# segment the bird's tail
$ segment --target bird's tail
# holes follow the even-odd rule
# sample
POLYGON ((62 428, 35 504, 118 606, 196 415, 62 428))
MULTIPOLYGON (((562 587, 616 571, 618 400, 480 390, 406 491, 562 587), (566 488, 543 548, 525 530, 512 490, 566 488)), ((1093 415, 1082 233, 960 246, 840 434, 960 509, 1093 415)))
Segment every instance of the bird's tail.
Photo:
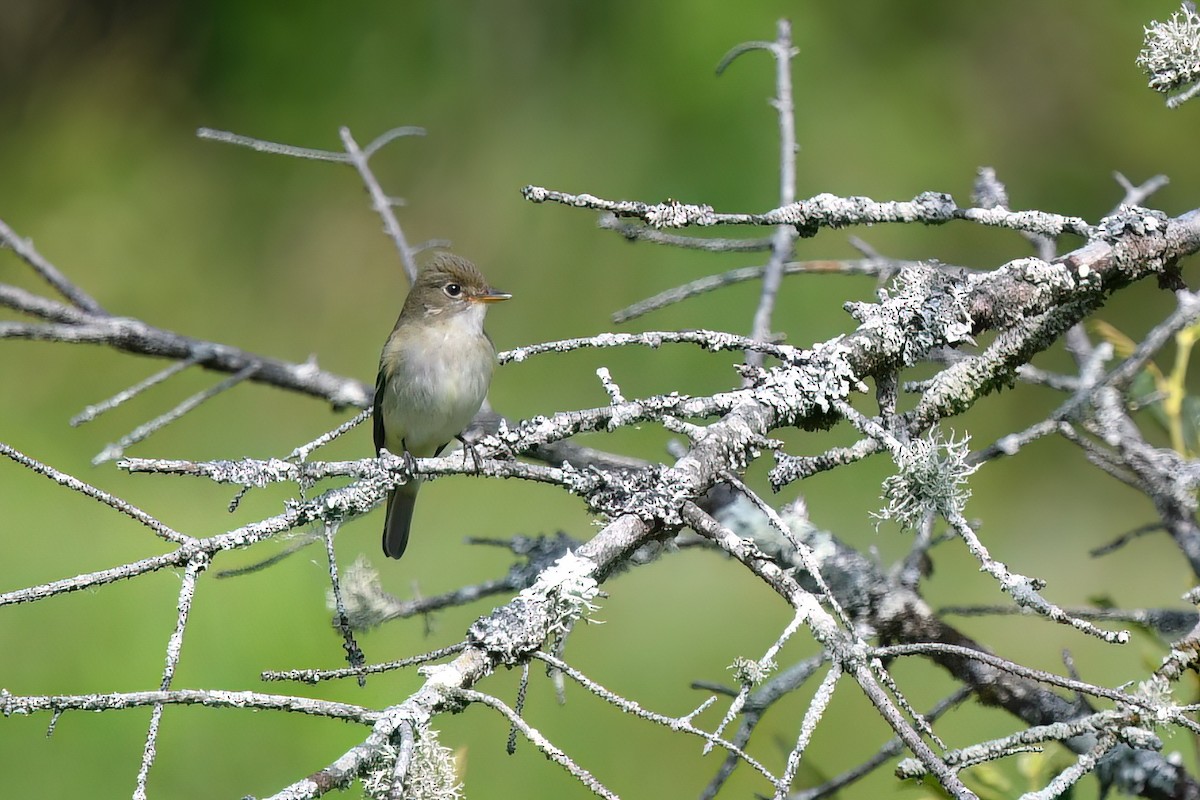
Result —
POLYGON ((383 552, 389 558, 400 559, 406 550, 419 482, 414 480, 395 489, 388 497, 382 541, 383 552))

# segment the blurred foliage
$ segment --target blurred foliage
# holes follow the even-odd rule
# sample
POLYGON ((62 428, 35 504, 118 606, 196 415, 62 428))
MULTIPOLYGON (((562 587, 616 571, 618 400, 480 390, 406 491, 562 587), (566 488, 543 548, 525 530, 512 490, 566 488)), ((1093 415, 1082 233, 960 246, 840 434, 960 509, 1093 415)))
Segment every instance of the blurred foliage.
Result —
MULTIPOLYGON (((1129 394, 1169 436, 1170 446, 1177 452, 1189 458, 1195 457, 1200 439, 1200 396, 1188 393, 1187 378, 1193 348, 1200 333, 1200 324, 1182 329, 1174 338, 1175 356, 1171 370, 1166 374, 1152 361, 1131 382, 1129 394)), ((1136 351, 1137 344, 1109 323, 1099 319, 1092 326, 1098 335, 1113 345, 1114 353, 1126 359, 1136 351)))
MULTIPOLYGON (((372 162, 387 190, 408 200, 399 217, 411 241, 445 237, 516 298, 489 316, 498 347, 606 331, 612 310, 700 275, 757 261, 633 245, 596 229, 590 213, 523 202, 517 190, 527 183, 621 199, 705 201, 725 211, 770 209, 778 188, 772 64, 765 55, 742 58, 717 80, 712 68, 739 41, 771 38, 780 15, 794 21, 799 196, 828 192, 906 199, 924 190, 948 191, 965 204, 977 166, 995 166, 1015 205, 1099 219, 1121 198, 1112 170, 1137 182, 1164 171, 1173 181, 1150 202, 1173 215, 1194 207, 1196 105, 1168 113, 1134 66, 1144 23, 1173 11, 1172 3, 979 3, 651 2, 435 2, 287 3, 0 0, 0 216, 115 313, 295 361, 316 353, 323 367, 369 380, 405 289, 395 256, 351 169, 259 154, 194 138, 200 125, 311 147, 339 148, 338 126, 349 125, 361 143, 396 125, 424 125, 429 137, 394 142, 372 162)), ((760 656, 789 617, 764 588, 718 556, 690 552, 614 580, 598 625, 576 631, 565 655, 600 681, 663 713, 684 713, 702 700, 690 680, 726 681, 736 656, 760 656)), ((1 342, 0 440, 129 499, 181 530, 204 535, 278 511, 290 490, 255 491, 231 517, 228 489, 89 466, 102 446, 214 380, 188 373, 78 430, 67 418, 161 366, 89 347, 1 342)), ((1048 440, 976 474, 969 509, 997 559, 1050 580, 1048 596, 1066 606, 1106 588, 1118 604, 1173 605, 1189 581, 1166 538, 1135 543, 1147 585, 1128 586, 1116 558, 1079 565, 1084 551, 1154 517, 1149 502, 1091 469, 1071 446, 1048 440)), ((179 576, 164 575, 0 612, 0 685, 15 693, 133 690, 157 687, 179 576)), ((236 581, 202 580, 176 686, 259 689, 259 669, 338 666, 342 648, 328 625, 322 556, 317 551, 236 581)), ((363 735, 358 728, 268 714, 169 708, 150 785, 152 797, 266 794, 326 764, 363 735)), ((457 479, 442 480, 424 490, 409 555, 383 572, 391 591, 435 593, 505 570, 498 550, 464 546, 462 536, 590 530, 579 503, 546 488, 457 479)), ((0 465, 0 590, 116 565, 161 550, 143 529, 8 463, 0 465)), ((694 796, 717 768, 717 755, 700 760, 699 744, 621 717, 574 689, 564 709, 541 678, 532 685, 527 709, 539 728, 625 797, 694 796)), ((3 796, 121 796, 132 789, 149 711, 63 717, 48 740, 45 718, 0 720, 3 796)), ((511 418, 607 402, 593 370, 606 364, 628 397, 664 391, 709 392, 737 383, 729 357, 680 349, 545 356, 498 372, 491 401, 511 418)), ((133 455, 196 458, 281 455, 344 419, 309 399, 245 385, 134 449, 133 455)), ((462 749, 472 798, 584 796, 584 791, 527 745, 505 756, 506 724, 486 709, 439 720, 443 744, 462 749)), ((963 624, 1003 655, 1051 670, 1065 645, 1094 682, 1119 684, 1154 642, 1119 652, 1025 617, 963 624)), ((904 551, 908 540, 870 522, 889 465, 879 459, 803 485, 815 521, 886 560, 904 551)), ((854 230, 884 254, 988 268, 1028 252, 1019 236, 960 225, 854 230)), ((794 344, 821 340, 853 328, 841 302, 872 297, 870 280, 811 276, 786 281, 775 324, 794 344)), ((871 753, 890 733, 852 691, 839 694, 808 755, 818 774, 834 774, 871 753)), ((757 287, 744 285, 658 312, 623 328, 749 328, 757 287)), ((1039 419, 1060 400, 1048 390, 1022 387, 985 401, 954 425, 982 444, 1039 419)), ((371 660, 399 657, 455 641, 487 604, 440 614, 427 634, 418 620, 363 636, 371 660)), ((995 588, 953 543, 936 551, 930 603, 995 602, 995 588)), ((1173 308, 1171 296, 1147 284, 1121 294, 1102 315, 1135 340, 1173 308)), ((412 673, 318 689, 321 696, 381 706, 406 696, 420 679, 412 673)), ((797 696, 772 713, 755 738, 771 767, 786 759, 804 701, 797 696)), ((995 712, 959 711, 938 727, 952 746, 1003 733, 1017 724, 995 712)), ((901 663, 895 672, 918 709, 934 702, 950 684, 923 664, 901 663)), ((650 429, 588 442, 660 460, 667 435, 650 429)), ((340 532, 340 558, 376 554, 379 520, 373 517, 340 532)), ((798 245, 801 258, 852 256, 845 232, 828 231, 798 245)), ((793 453, 814 453, 851 437, 842 430, 819 434, 780 433, 793 453)), ((328 458, 369 454, 368 430, 328 449, 328 458)), ((41 289, 13 257, 0 257, 1 279, 41 289)), ((884 772, 842 796, 871 796, 894 785, 884 772)), ((729 796, 764 790, 750 770, 738 771, 729 796)), ((511 701, 515 677, 501 674, 482 687, 511 701)), ((1065 354, 1047 353, 1038 364, 1064 369, 1065 354)), ((811 646, 795 644, 781 658, 802 657, 811 646)), ((763 488, 764 463, 749 478, 763 488)))

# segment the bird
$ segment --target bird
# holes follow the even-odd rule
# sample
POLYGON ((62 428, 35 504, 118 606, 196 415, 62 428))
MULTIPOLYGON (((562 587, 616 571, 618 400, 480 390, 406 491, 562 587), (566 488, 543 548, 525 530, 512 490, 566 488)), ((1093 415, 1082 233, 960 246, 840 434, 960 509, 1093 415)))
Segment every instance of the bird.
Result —
MULTIPOLYGON (((415 457, 436 457, 455 437, 466 444, 461 435, 481 407, 487 394, 496 364, 495 347, 482 326, 488 305, 510 299, 511 294, 493 289, 475 265, 463 257, 444 252, 436 255, 416 275, 393 329, 382 349, 373 407, 374 439, 377 455, 385 449, 411 463, 415 457)), ((407 547, 419 479, 413 479, 389 492, 382 541, 384 555, 399 560, 407 547)))

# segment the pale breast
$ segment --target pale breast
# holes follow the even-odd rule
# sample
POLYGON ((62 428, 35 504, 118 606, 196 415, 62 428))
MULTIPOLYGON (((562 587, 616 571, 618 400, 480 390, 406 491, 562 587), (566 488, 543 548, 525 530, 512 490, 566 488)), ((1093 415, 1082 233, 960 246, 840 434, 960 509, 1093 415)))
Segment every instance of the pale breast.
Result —
POLYGON ((418 456, 429 455, 460 433, 477 413, 486 395, 494 367, 494 350, 478 322, 459 316, 429 325, 415 326, 420 332, 411 333, 404 331, 390 342, 384 354, 384 360, 393 366, 382 402, 388 450, 399 453, 405 444, 409 452, 418 456))

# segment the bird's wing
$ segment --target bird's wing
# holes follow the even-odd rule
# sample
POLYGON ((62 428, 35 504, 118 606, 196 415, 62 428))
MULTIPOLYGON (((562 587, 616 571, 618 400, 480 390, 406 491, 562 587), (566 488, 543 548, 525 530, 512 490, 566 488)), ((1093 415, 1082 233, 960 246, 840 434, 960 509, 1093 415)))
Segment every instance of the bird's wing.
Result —
POLYGON ((381 368, 377 378, 373 409, 373 425, 374 439, 377 455, 385 445, 385 434, 382 405, 386 381, 384 372, 381 368))

